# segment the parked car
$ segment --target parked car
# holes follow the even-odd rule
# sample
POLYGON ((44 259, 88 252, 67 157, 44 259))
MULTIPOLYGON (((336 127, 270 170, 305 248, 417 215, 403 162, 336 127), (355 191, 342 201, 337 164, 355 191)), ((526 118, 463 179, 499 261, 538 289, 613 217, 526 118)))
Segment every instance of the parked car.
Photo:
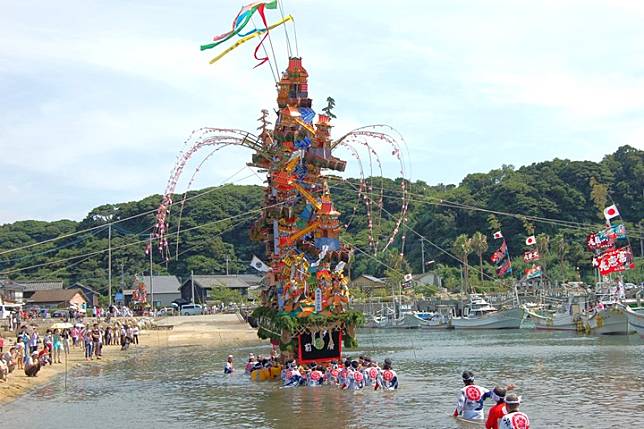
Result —
POLYGON ((51 313, 51 317, 54 318, 67 318, 69 315, 69 311, 67 310, 56 310, 51 313))
POLYGON ((200 315, 204 312, 203 311, 202 305, 198 304, 186 304, 181 307, 180 314, 184 316, 193 315, 200 315))
POLYGON ((165 307, 158 310, 157 309, 156 316, 160 317, 163 316, 169 316, 174 315, 177 311, 175 308, 171 307, 165 307))

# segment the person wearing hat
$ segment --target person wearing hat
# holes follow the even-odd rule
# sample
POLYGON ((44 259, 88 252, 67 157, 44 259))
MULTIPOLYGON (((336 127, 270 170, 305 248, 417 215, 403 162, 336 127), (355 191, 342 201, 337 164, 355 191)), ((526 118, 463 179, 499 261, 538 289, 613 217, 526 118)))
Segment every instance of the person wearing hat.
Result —
POLYGON ((521 402, 521 397, 514 394, 508 394, 505 401, 507 410, 507 414, 501 418, 499 426, 500 429, 530 429, 530 424, 529 419, 527 415, 519 411, 519 407, 521 402))
POLYGON ((232 374, 234 370, 233 365, 233 355, 228 355, 227 360, 225 364, 224 370, 224 374, 232 374))
POLYGON ((502 417, 507 413, 505 402, 506 389, 500 386, 496 386, 491 393, 491 398, 497 403, 489 411, 485 426, 486 429, 499 429, 499 422, 502 417))

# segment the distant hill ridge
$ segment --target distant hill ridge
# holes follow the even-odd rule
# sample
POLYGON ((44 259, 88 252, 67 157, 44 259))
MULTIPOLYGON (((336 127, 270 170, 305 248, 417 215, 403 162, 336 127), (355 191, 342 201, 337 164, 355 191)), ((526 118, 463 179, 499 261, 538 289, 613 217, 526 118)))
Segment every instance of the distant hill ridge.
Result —
MULTIPOLYGON (((616 203, 634 240, 633 246, 639 255, 638 226, 642 229, 644 222, 644 151, 624 145, 598 162, 555 159, 517 168, 506 166, 487 172, 468 174, 459 185, 428 185, 420 180, 412 184, 408 225, 440 247, 449 250, 457 236, 481 231, 488 236, 489 254, 492 246, 489 212, 455 207, 459 205, 578 223, 583 226, 563 226, 558 222, 532 222, 536 234, 563 235, 568 247, 566 258, 573 267, 579 267, 583 275, 591 275, 590 256, 583 248, 583 238, 590 230, 582 224, 602 225, 600 213, 591 195, 591 181, 608 187, 608 200, 616 203)), ((0 226, 0 252, 92 228, 87 232, 26 249, 0 254, 0 277, 31 279, 59 279, 69 283, 80 282, 104 291, 107 283, 107 252, 99 253, 107 248, 107 228, 103 219, 110 215, 114 221, 134 217, 112 225, 112 284, 118 286, 122 272, 127 284, 134 273, 148 272, 148 260, 144 253, 144 243, 154 222, 154 211, 161 200, 158 194, 137 201, 96 207, 80 222, 65 220, 52 222, 20 221, 0 226)), ((206 194, 187 200, 182 217, 178 259, 173 258, 166 263, 155 257, 154 274, 170 273, 185 278, 192 271, 201 274, 225 273, 227 264, 230 273, 246 272, 253 253, 263 257, 263 246, 248 239, 248 228, 259 213, 244 214, 260 207, 263 191, 261 186, 226 185, 188 192, 190 197, 206 194), (240 217, 222 222, 212 222, 240 215, 240 217)), ((367 217, 362 202, 357 205, 356 178, 346 181, 330 180, 333 198, 345 221, 351 217, 350 227, 343 238, 364 250, 368 249, 367 217)), ((378 255, 378 261, 358 255, 352 269, 352 277, 367 273, 383 277, 388 269, 378 262, 391 266, 400 250, 401 241, 397 240, 388 255, 378 255)), ((381 225, 383 237, 392 225, 386 212, 398 213, 400 209, 400 187, 391 179, 375 179, 376 187, 382 183, 385 189, 384 208, 381 225)), ((524 222, 519 218, 499 214, 495 217, 500 221, 512 253, 518 256, 525 236, 524 222)), ((410 266, 399 266, 400 270, 420 271, 421 247, 419 238, 407 230, 404 252, 406 261, 410 266)), ((426 259, 448 266, 458 267, 458 262, 426 243, 426 259)), ((171 212, 171 233, 177 229, 178 210, 176 206, 171 212)), ((175 241, 170 242, 170 252, 174 258, 177 249, 175 241)), ((472 254, 470 263, 477 266, 479 258, 472 254)))

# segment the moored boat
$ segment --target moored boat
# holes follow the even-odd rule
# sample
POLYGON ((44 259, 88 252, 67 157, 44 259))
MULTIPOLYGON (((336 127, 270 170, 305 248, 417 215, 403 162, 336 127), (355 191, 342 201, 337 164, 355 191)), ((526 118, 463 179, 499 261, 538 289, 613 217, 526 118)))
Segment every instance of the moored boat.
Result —
POLYGON ((568 313, 556 312, 541 314, 530 310, 524 307, 524 311, 525 313, 535 325, 535 329, 540 330, 580 331, 584 331, 584 327, 583 322, 579 314, 572 315, 568 313))
POLYGON ((600 309, 596 309, 590 313, 584 316, 585 323, 589 328, 592 333, 600 335, 624 335, 628 334, 628 322, 625 312, 620 305, 611 305, 600 309))
POLYGON ((628 325, 629 331, 633 331, 637 333, 644 340, 644 308, 640 308, 635 310, 627 306, 623 306, 622 308, 628 321, 628 325))
POLYGON ((470 297, 470 301, 465 309, 465 315, 462 317, 453 317, 451 320, 451 326, 455 329, 519 329, 523 318, 522 310, 518 307, 511 308, 506 310, 499 310, 491 305, 481 296, 473 293, 470 297))

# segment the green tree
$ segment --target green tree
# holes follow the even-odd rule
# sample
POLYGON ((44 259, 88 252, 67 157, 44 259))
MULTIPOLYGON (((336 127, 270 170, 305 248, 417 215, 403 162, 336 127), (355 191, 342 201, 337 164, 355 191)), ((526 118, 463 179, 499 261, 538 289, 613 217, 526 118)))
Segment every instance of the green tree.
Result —
POLYGON ((336 117, 332 112, 335 106, 335 101, 332 97, 328 96, 326 100, 327 102, 327 106, 322 109, 322 110, 325 114, 331 118, 336 118, 336 117))
POLYGON ((544 277, 545 277, 547 268, 547 257, 549 256, 550 242, 550 235, 543 233, 536 235, 536 245, 540 255, 540 264, 542 267, 544 277))
POLYGON ((464 291, 469 291, 469 286, 468 282, 469 278, 469 269, 468 257, 472 250, 471 239, 465 234, 460 234, 455 240, 452 247, 453 251, 460 260, 462 265, 463 283, 462 288, 463 286, 464 291))
POLYGON ((591 198, 594 204, 598 211, 599 216, 602 220, 604 217, 603 211, 607 204, 608 196, 608 186, 601 183, 593 176, 589 179, 589 184, 591 188, 591 198))
POLYGON ((479 260, 480 274, 480 279, 482 283, 484 279, 483 264, 483 254, 488 250, 488 246, 487 237, 477 230, 473 235, 471 239, 471 247, 474 252, 478 255, 479 260))

